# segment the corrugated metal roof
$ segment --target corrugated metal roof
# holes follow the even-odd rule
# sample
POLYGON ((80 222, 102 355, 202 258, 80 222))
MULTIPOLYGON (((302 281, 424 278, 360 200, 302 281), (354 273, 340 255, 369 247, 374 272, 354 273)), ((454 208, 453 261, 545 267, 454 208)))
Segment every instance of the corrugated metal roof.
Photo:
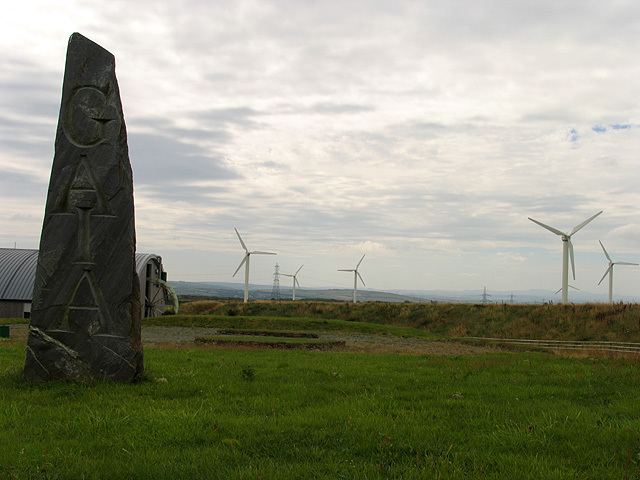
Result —
MULTIPOLYGON (((0 300, 30 301, 32 300, 38 254, 38 250, 34 249, 22 249, 0 248, 0 300)), ((145 269, 149 260, 159 258, 156 254, 136 253, 136 270, 141 278, 145 278, 146 274, 145 269)))
POLYGON ((35 269, 37 262, 38 251, 30 249, 16 249, 0 248, 0 299, 7 300, 31 300, 33 291, 33 287, 35 276, 35 269))
POLYGON ((136 270, 141 280, 142 279, 146 278, 146 266, 150 260, 157 259, 162 260, 158 256, 154 254, 136 253, 136 270))

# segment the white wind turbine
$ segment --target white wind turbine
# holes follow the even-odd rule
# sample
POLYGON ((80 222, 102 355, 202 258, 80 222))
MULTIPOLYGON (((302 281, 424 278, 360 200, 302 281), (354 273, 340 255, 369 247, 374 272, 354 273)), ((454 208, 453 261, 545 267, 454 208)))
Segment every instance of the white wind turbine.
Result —
POLYGON ((574 227, 571 232, 568 234, 529 217, 528 219, 557 235, 561 237, 563 244, 562 284, 562 303, 564 304, 568 303, 568 290, 569 286, 568 281, 568 258, 570 254, 573 277, 575 281, 575 271, 574 252, 571 237, 598 216, 604 212, 600 211, 583 222, 574 227))
POLYGON ((296 284, 299 288, 301 286, 300 285, 297 279, 297 276, 299 272, 303 267, 303 265, 301 265, 297 271, 293 274, 289 274, 281 273, 281 275, 285 276, 290 277, 293 279, 292 300, 295 301, 296 299, 296 284))
POLYGON ((357 290, 357 284, 358 276, 362 282, 363 286, 367 286, 366 285, 362 277, 358 271, 358 269, 365 256, 364 254, 357 264, 355 268, 356 269, 338 269, 338 271, 353 272, 354 272, 354 277, 353 300, 354 305, 357 301, 357 296, 356 298, 357 290))
POLYGON ((234 229, 243 248, 245 252, 243 259, 234 273, 233 276, 234 278, 244 263, 245 267, 244 290, 244 303, 248 303, 249 274, 250 256, 254 254, 272 255, 276 255, 276 253, 259 251, 249 251, 246 246, 239 233, 235 226, 234 229))
POLYGON ((609 303, 613 303, 613 275, 614 265, 627 265, 638 266, 638 263, 622 262, 613 262, 611 258, 603 245, 601 241, 599 241, 605 255, 609 263, 608 267, 600 281, 598 283, 599 286, 607 275, 609 275, 609 303))

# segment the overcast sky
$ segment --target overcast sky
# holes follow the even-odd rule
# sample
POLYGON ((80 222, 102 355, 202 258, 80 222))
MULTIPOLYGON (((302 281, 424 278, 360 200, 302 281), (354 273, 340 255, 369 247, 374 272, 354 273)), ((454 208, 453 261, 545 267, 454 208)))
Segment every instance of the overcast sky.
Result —
MULTIPOLYGON (((302 286, 350 287, 353 278, 336 268, 352 268, 363 253, 368 254, 361 267, 367 286, 379 289, 468 289, 511 290, 560 287, 562 246, 559 238, 527 220, 528 215, 566 231, 601 209, 606 212, 574 237, 578 288, 604 293, 606 286, 595 286, 607 266, 597 239, 601 239, 615 260, 640 261, 640 61, 640 3, 636 1, 368 1, 295 1, 267 2, 184 0, 179 2, 63 1, 56 3, 23 0, 4 10, 0 37, 0 246, 37 248, 53 151, 67 41, 76 30, 115 54, 134 174, 138 250, 162 255, 171 280, 229 281, 243 254, 232 227, 237 226, 250 249, 275 250, 279 257, 257 257, 252 262, 251 282, 270 283, 275 259, 286 272, 305 264, 299 278, 302 286)), ((616 274, 616 293, 639 294, 640 268, 623 266, 616 274)))

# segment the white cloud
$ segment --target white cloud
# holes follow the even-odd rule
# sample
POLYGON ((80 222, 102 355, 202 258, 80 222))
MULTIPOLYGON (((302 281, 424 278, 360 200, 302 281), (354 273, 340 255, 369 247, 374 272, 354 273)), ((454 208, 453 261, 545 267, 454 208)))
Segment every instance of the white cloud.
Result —
MULTIPOLYGON (((640 43, 636 22, 640 6, 632 2, 558 1, 346 2, 188 2, 65 2, 52 11, 46 2, 22 2, 5 11, 5 27, 0 33, 0 173, 22 176, 23 191, 0 190, 0 242, 37 243, 39 221, 24 221, 12 214, 23 210, 39 218, 52 153, 67 35, 77 29, 115 53, 136 182, 138 241, 159 251, 185 251, 174 264, 171 255, 164 255, 169 270, 205 268, 204 253, 223 257, 234 250, 233 225, 240 225, 260 244, 267 244, 306 264, 306 273, 329 271, 327 264, 351 261, 354 250, 375 253, 377 261, 368 264, 368 277, 380 288, 439 288, 423 284, 425 268, 443 270, 428 281, 478 288, 473 279, 467 284, 458 272, 466 270, 470 252, 478 259, 474 275, 491 276, 496 258, 511 266, 494 279, 505 288, 539 287, 548 263, 556 266, 556 241, 526 219, 529 215, 560 228, 569 228, 603 207, 606 213, 576 237, 576 251, 588 256, 598 251, 597 238, 610 237, 626 249, 633 248, 638 204, 640 128, 613 128, 640 123, 640 99, 639 67, 628 47, 640 43), (384 268, 401 271, 402 275, 386 275, 384 268)), ((599 275, 595 256, 592 265, 585 257, 580 264, 582 278, 599 275)), ((269 282, 272 264, 256 265, 256 276, 269 282)), ((335 273, 316 273, 317 283, 342 282, 335 273)))

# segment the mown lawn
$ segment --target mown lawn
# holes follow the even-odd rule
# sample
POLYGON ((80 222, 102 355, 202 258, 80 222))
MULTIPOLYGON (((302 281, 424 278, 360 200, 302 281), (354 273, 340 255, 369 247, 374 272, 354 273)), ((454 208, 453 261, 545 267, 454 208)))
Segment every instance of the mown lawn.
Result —
POLYGON ((454 357, 435 357, 324 352, 214 349, 145 349, 148 380, 136 385, 54 383, 35 387, 19 378, 24 347, 4 342, 0 344, 0 478, 191 478, 250 479, 340 478, 351 479, 394 478, 615 479, 640 478, 640 365, 634 360, 585 360, 560 358, 545 354, 509 353, 454 357))

